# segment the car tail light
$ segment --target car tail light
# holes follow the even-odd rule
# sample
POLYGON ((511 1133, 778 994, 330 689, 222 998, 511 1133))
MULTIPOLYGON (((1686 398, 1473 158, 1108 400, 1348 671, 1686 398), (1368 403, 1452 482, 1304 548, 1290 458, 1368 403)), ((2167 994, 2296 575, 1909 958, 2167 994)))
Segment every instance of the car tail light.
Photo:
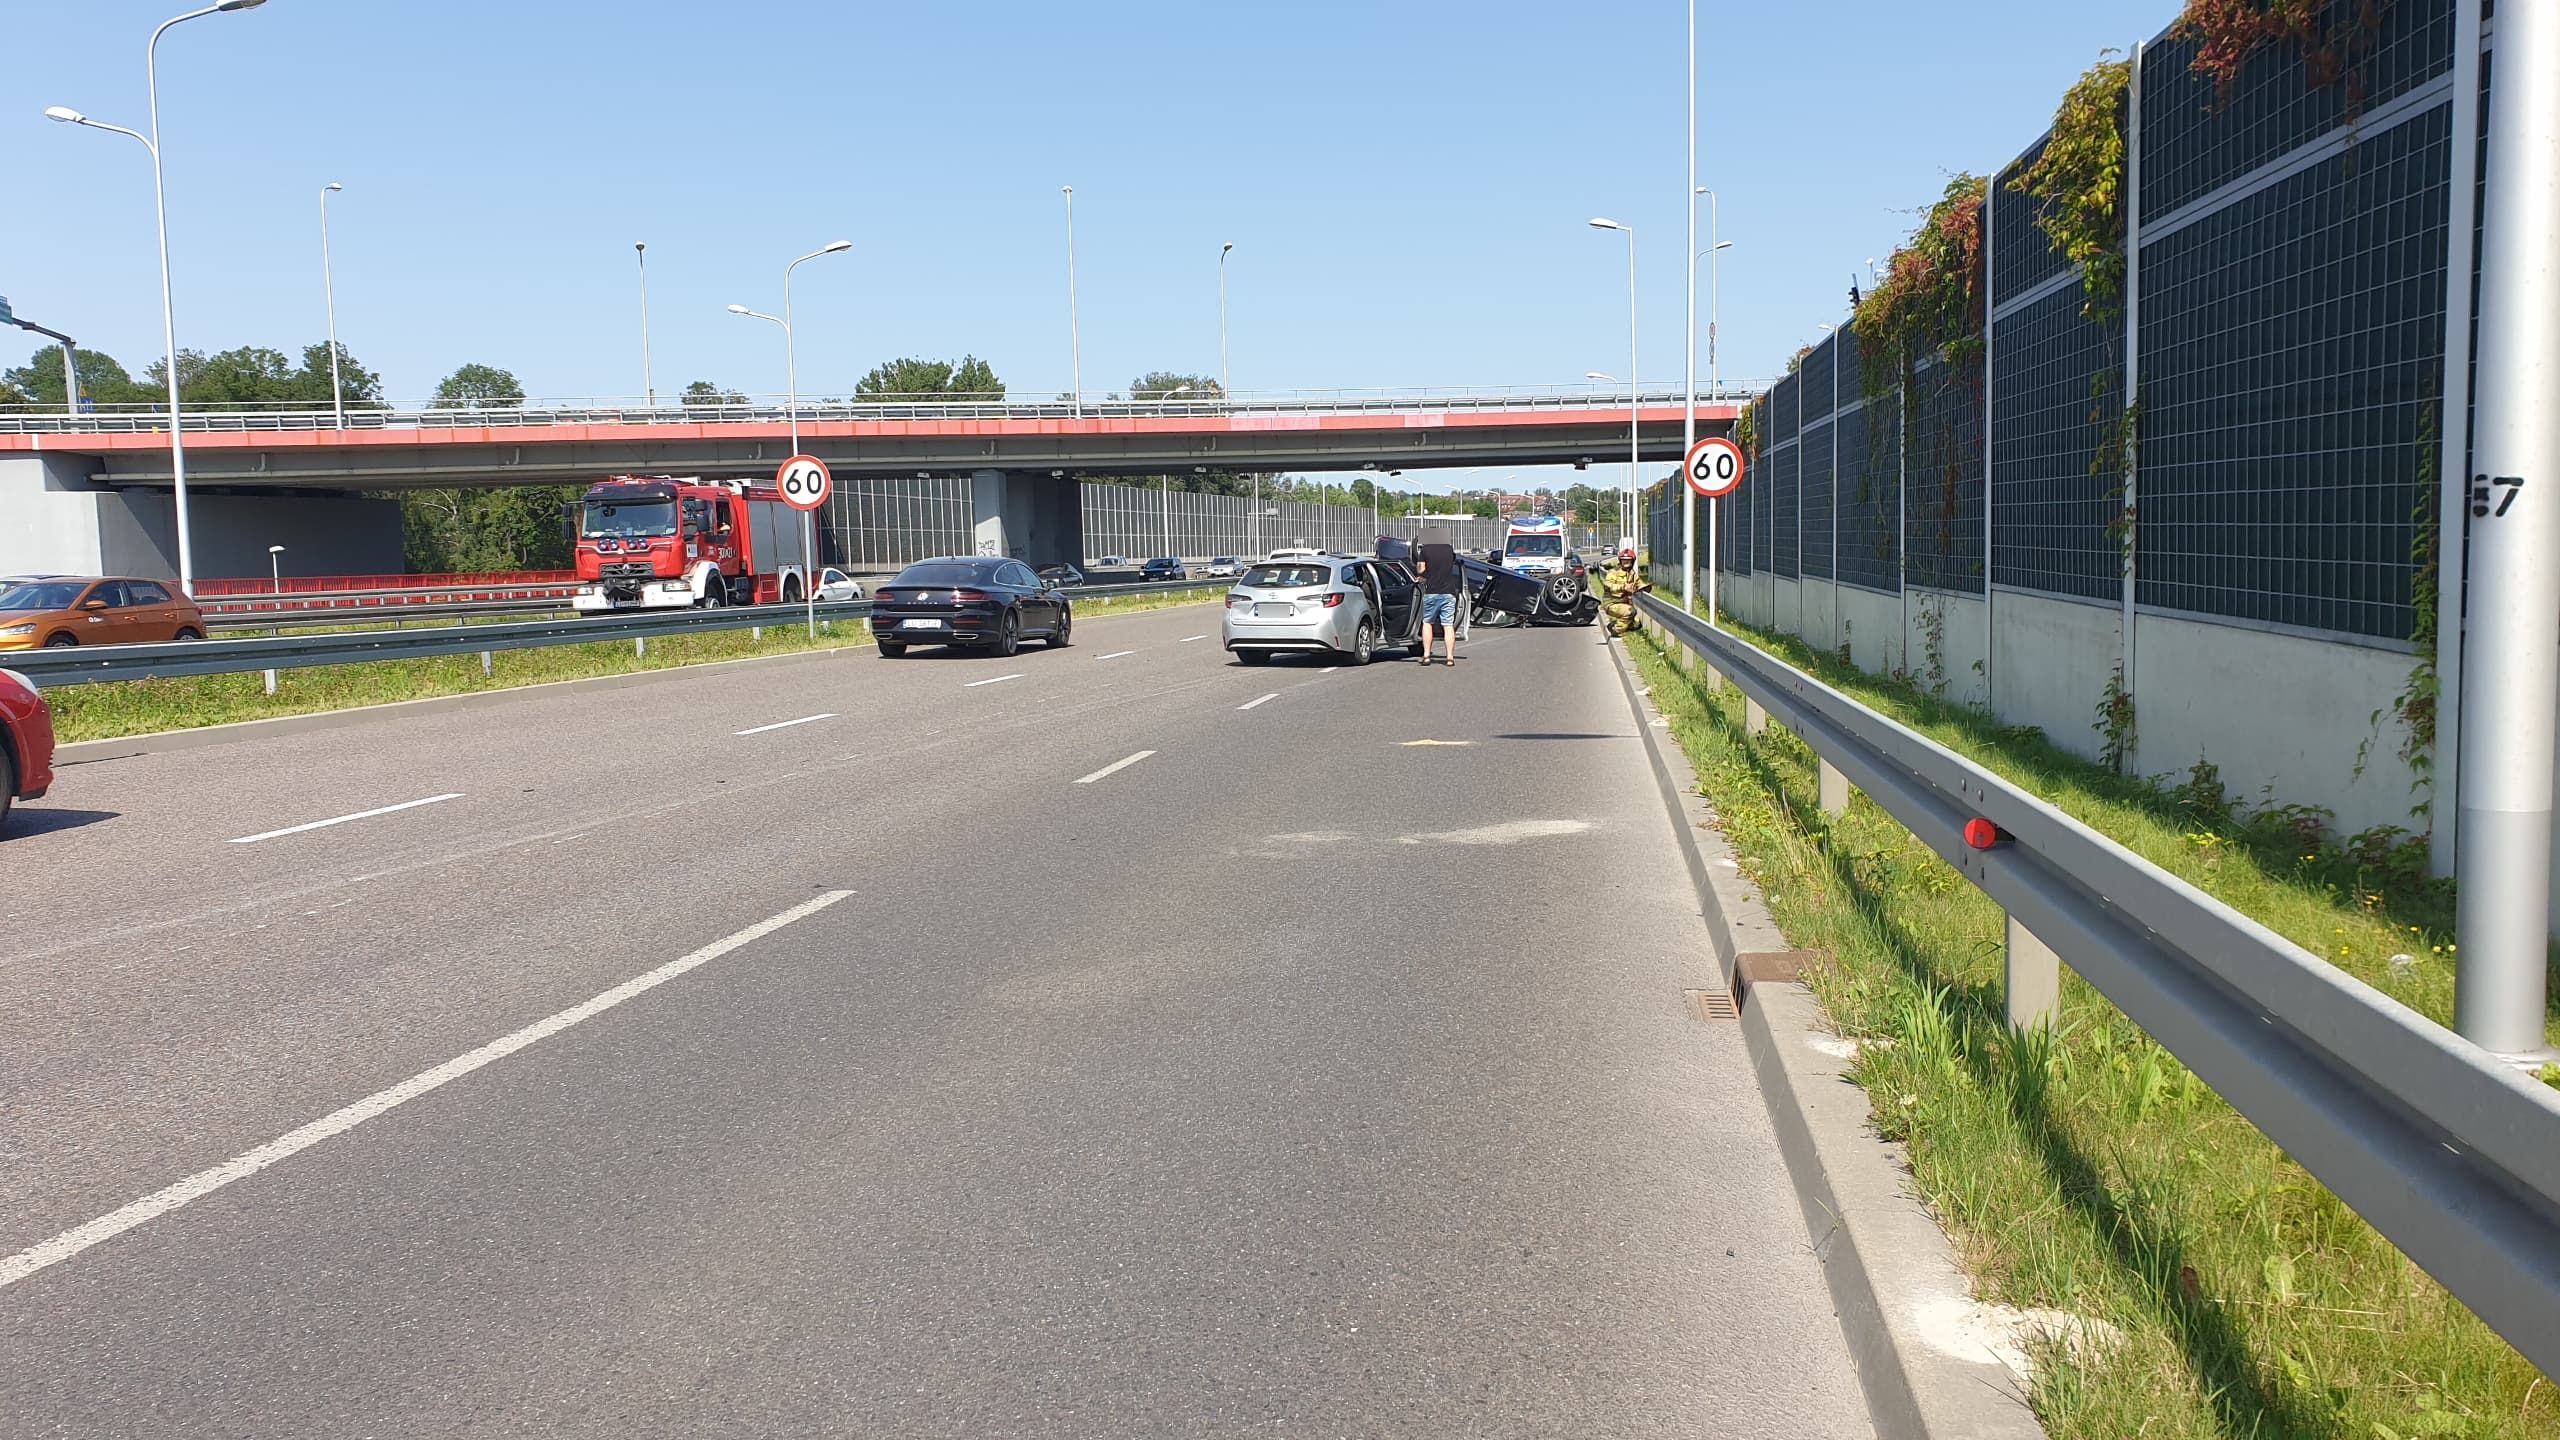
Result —
POLYGON ((1226 603, 1230 609, 1249 609, 1253 601, 1249 596, 1237 593, 1231 593, 1227 598, 1226 603))
POLYGON ((958 603, 983 603, 993 599, 988 593, 976 590, 954 590, 952 599, 958 603))
POLYGON ((1345 593, 1337 591, 1325 594, 1323 598, 1323 604, 1325 608, 1330 609, 1337 608, 1342 605, 1347 597, 1345 593))

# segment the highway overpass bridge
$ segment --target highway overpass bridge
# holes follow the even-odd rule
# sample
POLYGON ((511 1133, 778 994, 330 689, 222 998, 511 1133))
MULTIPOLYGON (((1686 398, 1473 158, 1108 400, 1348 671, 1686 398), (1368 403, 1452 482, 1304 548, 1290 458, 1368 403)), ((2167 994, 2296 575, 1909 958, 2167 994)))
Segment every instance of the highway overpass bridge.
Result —
MULTIPOLYGON (((1082 557, 1077 480, 1190 471, 1380 471, 1475 466, 1609 465, 1626 459, 1631 415, 1647 463, 1677 461, 1688 403, 1680 392, 1620 395, 1515 388, 1402 394, 1332 392, 1209 400, 986 402, 936 399, 802 402, 798 414, 799 443, 846 477, 970 477, 979 543, 1038 562, 1082 557)), ((619 473, 766 475, 791 451, 791 417, 778 399, 731 405, 649 407, 608 402, 349 411, 342 429, 328 411, 251 409, 185 415, 193 537, 203 575, 264 573, 267 545, 286 543, 303 563, 334 547, 345 573, 396 567, 396 521, 363 494, 404 488, 568 483, 619 473)), ((139 410, 87 415, 0 413, 0 510, 32 519, 0 536, 0 568, 175 572, 166 415, 139 410)), ((1696 404, 1702 432, 1728 433, 1745 390, 1737 384, 1696 404)))

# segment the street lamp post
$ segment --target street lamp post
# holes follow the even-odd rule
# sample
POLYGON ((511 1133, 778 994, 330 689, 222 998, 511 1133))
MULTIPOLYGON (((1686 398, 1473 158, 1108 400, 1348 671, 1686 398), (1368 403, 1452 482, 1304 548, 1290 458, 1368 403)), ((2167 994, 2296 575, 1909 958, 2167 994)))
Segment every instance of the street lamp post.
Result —
MULTIPOLYGON (((1708 344, 1711 391, 1721 400, 1719 335, 1720 329, 1720 253, 1734 244, 1720 240, 1717 194, 1710 188, 1693 186, 1693 193, 1707 196, 1710 208, 1710 246, 1703 252, 1694 252, 1690 269, 1690 287, 1694 306, 1694 273, 1697 260, 1706 259, 1710 270, 1710 310, 1708 344)), ((1715 568, 1722 500, 1718 499, 1708 503, 1706 532, 1707 620, 1712 627, 1717 621, 1719 595, 1718 580, 1715 568)), ((1691 320, 1692 365, 1694 361, 1695 322, 1693 308, 1691 320)), ((1693 373, 1690 403, 1694 420, 1695 397, 1693 373)))
POLYGON ((268 548, 271 561, 271 592, 281 595, 280 570, 280 555, 287 548, 280 544, 271 544, 268 548))
POLYGON ((176 25, 212 14, 256 8, 266 0, 222 0, 218 3, 187 12, 163 22, 153 32, 146 47, 146 77, 150 123, 150 135, 93 120, 63 106, 46 109, 47 118, 123 135, 144 145, 151 157, 163 300, 164 342, 172 469, 174 522, 180 589, 192 597, 193 568, 180 396, 179 355, 174 333, 174 309, 170 273, 167 218, 156 79, 156 52, 161 36, 176 25))
MULTIPOLYGON (((1696 0, 1690 0, 1687 9, 1688 41, 1688 195, 1686 199, 1686 248, 1694 255, 1696 248, 1697 138, 1697 31, 1696 0)), ((1696 311, 1695 258, 1685 274, 1686 334, 1684 368, 1684 416, 1682 453, 1684 461, 1696 439, 1696 311)), ((1682 474, 1682 602, 1684 611, 1694 611, 1696 562, 1692 541, 1696 534, 1696 493, 1682 474)), ((1708 542, 1711 566, 1713 545, 1711 527, 1708 542)))
POLYGON ((1630 336, 1631 358, 1629 383, 1630 403, 1630 469, 1628 475, 1627 500, 1620 516, 1622 545, 1628 537, 1624 528, 1632 524, 1639 486, 1640 449, 1638 364, 1636 234, 1633 227, 1606 217, 1597 217, 1588 222, 1592 227, 1623 232, 1627 236, 1630 313, 1630 336))
MULTIPOLYGON (((793 319, 792 274, 799 264, 822 256, 847 252, 853 248, 850 240, 837 240, 788 263, 782 280, 785 297, 784 315, 778 317, 735 304, 727 306, 730 313, 777 323, 784 332, 786 343, 786 416, 792 456, 796 458, 801 452, 797 422, 796 387, 796 338, 793 319)), ((818 571, 814 541, 814 512, 804 510, 803 586, 809 637, 816 638, 814 611, 818 571)))
POLYGON ((1235 247, 1233 242, 1225 242, 1222 246, 1219 263, 1220 390, 1222 398, 1231 398, 1229 366, 1227 287, 1227 258, 1235 247))
POLYGON ((343 190, 341 183, 332 181, 323 186, 319 198, 324 269, 324 300, 326 306, 335 427, 345 429, 342 383, 334 311, 334 286, 328 215, 328 196, 343 190))
POLYGON ((1067 184, 1061 188, 1065 198, 1066 244, 1070 316, 1073 414, 1081 419, 1081 363, 1072 203, 1073 187, 1067 184))
POLYGON ((645 261, 646 242, 634 242, 639 278, 641 335, 643 346, 644 381, 644 394, 647 407, 655 409, 653 369, 651 351, 648 296, 645 261))

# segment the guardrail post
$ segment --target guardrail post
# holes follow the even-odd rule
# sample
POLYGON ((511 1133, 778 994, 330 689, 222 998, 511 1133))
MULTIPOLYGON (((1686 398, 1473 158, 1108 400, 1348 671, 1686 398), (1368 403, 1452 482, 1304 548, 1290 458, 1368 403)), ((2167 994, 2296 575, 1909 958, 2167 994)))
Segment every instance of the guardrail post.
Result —
POLYGON ((1819 798, 1822 811, 1830 817, 1837 818, 1844 814, 1849 802, 1850 786, 1844 774, 1825 759, 1819 762, 1819 798))
POLYGON ((481 654, 483 664, 484 678, 490 678, 493 673, 493 659, 491 651, 484 650, 481 654))
POLYGON ((646 635, 634 636, 635 650, 635 655, 645 659, 646 647, 646 635))
POLYGON ((2060 962, 2056 953, 2011 915, 2006 918, 2004 986, 2008 1022, 2019 1029, 2050 1028, 2058 1024, 2060 962))
POLYGON ((277 692, 277 671, 271 667, 263 671, 263 686, 265 695, 272 696, 277 692))
POLYGON ((751 627, 751 639, 756 642, 760 643, 761 639, 762 627, 759 625, 751 627))
POLYGON ((1768 729, 1769 718, 1764 708, 1755 700, 1746 695, 1745 702, 1745 728, 1748 735, 1756 737, 1764 733, 1768 729))

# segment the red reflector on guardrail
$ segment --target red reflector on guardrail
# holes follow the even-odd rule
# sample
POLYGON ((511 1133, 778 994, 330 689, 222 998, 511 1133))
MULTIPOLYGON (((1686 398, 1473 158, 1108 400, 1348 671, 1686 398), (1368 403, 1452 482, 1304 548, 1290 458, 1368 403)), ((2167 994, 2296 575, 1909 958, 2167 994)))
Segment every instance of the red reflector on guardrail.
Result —
POLYGON ((1986 850, 2010 841, 2012 837, 1989 820, 1977 817, 1969 820, 1964 825, 1963 836, 1965 842, 1971 849, 1986 850))

